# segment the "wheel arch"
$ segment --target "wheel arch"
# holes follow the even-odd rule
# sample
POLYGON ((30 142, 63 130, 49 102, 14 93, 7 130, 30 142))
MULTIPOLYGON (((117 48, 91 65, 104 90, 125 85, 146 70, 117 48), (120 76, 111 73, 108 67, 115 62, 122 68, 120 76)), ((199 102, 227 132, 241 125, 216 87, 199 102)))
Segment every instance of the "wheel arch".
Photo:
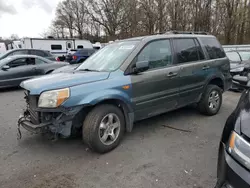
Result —
POLYGON ((134 117, 134 113, 132 111, 132 107, 128 104, 122 100, 120 99, 111 98, 109 99, 105 99, 100 101, 96 103, 93 107, 95 107, 99 105, 106 104, 110 104, 116 106, 120 109, 121 109, 122 112, 124 116, 126 125, 126 130, 127 132, 131 132, 133 127, 134 117))
POLYGON ((213 76, 215 77, 211 77, 208 81, 206 85, 206 87, 209 85, 216 85, 223 90, 221 91, 224 91, 225 84, 223 80, 224 79, 219 76, 213 76))
POLYGON ((125 121, 126 129, 127 132, 131 132, 133 128, 134 118, 134 114, 131 106, 122 100, 117 98, 107 98, 109 99, 104 99, 99 101, 95 103, 90 104, 82 108, 82 110, 77 114, 79 114, 75 120, 76 120, 78 125, 81 125, 78 123, 81 123, 85 118, 88 113, 94 108, 100 105, 106 104, 110 104, 115 106, 119 108, 122 112, 124 116, 125 121))

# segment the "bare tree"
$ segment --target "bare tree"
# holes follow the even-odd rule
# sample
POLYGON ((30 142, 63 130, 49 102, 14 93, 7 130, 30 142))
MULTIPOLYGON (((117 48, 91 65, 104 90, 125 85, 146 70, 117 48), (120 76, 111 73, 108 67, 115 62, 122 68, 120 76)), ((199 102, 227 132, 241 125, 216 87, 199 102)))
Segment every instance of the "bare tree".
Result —
POLYGON ((68 32, 71 38, 75 34, 80 38, 88 37, 95 38, 105 35, 102 39, 110 40, 157 33, 162 33, 168 30, 180 30, 205 31, 210 32, 218 37, 222 43, 229 44, 235 44, 250 43, 250 0, 64 0, 57 6, 56 18, 52 25, 55 34, 60 37, 66 37, 68 32))
POLYGON ((86 19, 86 15, 87 11, 86 10, 85 1, 83 0, 72 0, 71 3, 72 11, 74 19, 73 24, 74 27, 77 32, 80 39, 82 39, 84 34, 84 30, 86 19))
POLYGON ((96 0, 98 1, 91 0, 87 0, 88 2, 88 12, 91 17, 93 21, 98 23, 102 26, 104 27, 104 31, 109 35, 111 39, 115 39, 120 26, 123 22, 124 21, 125 9, 124 7, 126 0, 96 0))
POLYGON ((60 2, 58 5, 56 12, 57 20, 60 20, 61 23, 62 21, 64 25, 68 28, 70 36, 70 38, 73 38, 74 21, 73 11, 71 10, 73 10, 71 4, 72 6, 71 0, 67 0, 60 2))

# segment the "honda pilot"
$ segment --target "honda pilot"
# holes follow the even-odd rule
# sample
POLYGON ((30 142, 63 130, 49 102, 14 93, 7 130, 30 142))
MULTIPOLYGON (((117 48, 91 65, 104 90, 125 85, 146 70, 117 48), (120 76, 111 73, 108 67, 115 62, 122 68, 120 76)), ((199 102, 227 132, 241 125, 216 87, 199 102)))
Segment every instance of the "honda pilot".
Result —
POLYGON ((134 122, 174 110, 195 103, 201 113, 212 116, 219 112, 222 102, 222 93, 231 87, 230 63, 220 44, 214 36, 206 34, 186 34, 166 33, 166 34, 147 36, 117 41, 108 45, 94 54, 73 71, 53 74, 25 81, 20 84, 26 91, 25 97, 27 104, 27 108, 19 119, 18 124, 19 135, 21 137, 20 126, 33 133, 52 133, 56 136, 67 137, 81 132, 84 143, 95 152, 104 153, 116 148, 122 139, 125 132, 132 132, 134 122))

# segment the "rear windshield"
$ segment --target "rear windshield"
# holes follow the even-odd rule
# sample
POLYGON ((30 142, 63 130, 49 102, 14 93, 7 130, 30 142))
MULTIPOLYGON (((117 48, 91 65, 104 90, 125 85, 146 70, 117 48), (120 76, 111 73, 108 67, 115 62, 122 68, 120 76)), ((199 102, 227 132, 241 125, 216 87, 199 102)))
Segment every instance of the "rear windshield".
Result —
POLYGON ((216 38, 208 37, 203 37, 205 38, 200 38, 200 40, 201 40, 204 47, 205 47, 210 59, 214 59, 223 58, 226 56, 224 51, 222 47, 219 42, 218 42, 216 38))

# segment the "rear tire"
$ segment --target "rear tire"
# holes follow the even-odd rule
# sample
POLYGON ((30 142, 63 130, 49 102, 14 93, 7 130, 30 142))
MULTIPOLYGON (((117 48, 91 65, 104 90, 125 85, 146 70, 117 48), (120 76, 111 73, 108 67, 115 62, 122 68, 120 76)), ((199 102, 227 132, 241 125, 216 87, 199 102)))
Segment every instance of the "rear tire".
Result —
POLYGON ((118 146, 124 134, 125 130, 125 123, 124 116, 121 110, 117 107, 113 105, 105 104, 97 106, 93 109, 93 110, 89 112, 84 121, 82 132, 83 140, 86 145, 91 149, 96 152, 100 153, 104 153, 108 152, 112 150, 118 146))
POLYGON ((208 85, 204 93, 203 94, 201 99, 199 103, 198 104, 198 110, 203 114, 210 116, 216 115, 219 111, 221 107, 222 101, 222 89, 220 88, 216 85, 208 85))

